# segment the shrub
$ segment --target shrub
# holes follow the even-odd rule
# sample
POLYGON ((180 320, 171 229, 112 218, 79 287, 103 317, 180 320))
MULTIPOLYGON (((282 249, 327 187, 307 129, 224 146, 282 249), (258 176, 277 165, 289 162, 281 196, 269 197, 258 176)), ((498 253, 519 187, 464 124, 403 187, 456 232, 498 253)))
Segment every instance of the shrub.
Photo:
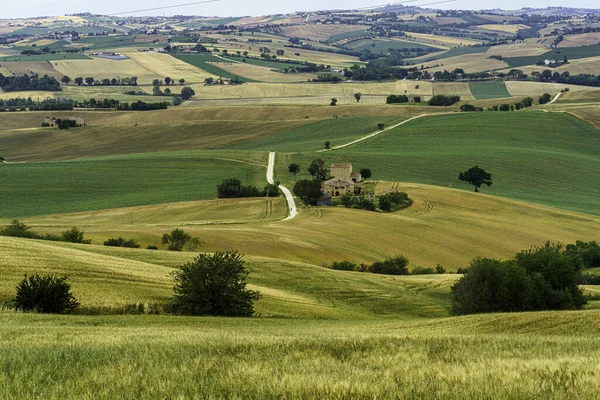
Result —
POLYGON ((383 123, 378 123, 377 126, 378 130, 383 130, 385 126, 383 123))
POLYGON ((171 251, 181 251, 186 243, 191 239, 192 239, 191 235, 184 231, 178 228, 174 228, 169 234, 163 234, 161 243, 168 245, 167 249, 171 251))
POLYGON ((406 95, 391 95, 386 98, 386 104, 405 103, 406 103, 410 100, 409 99, 406 95))
POLYGON ((518 253, 513 259, 505 261, 484 258, 475 260, 462 278, 453 285, 452 290, 453 299, 452 310, 453 314, 469 314, 474 313, 549 310, 580 309, 586 304, 586 300, 578 286, 583 265, 580 255, 562 251, 561 245, 553 245, 548 242, 543 246, 518 253))
POLYGON ((35 311, 43 313, 68 313, 73 311, 80 305, 70 291, 70 285, 66 282, 67 277, 40 276, 36 274, 33 276, 26 276, 18 285, 16 291, 16 297, 14 301, 16 309, 26 311, 35 311))
POLYGON ((383 261, 374 263, 369 267, 370 272, 379 274, 400 275, 408 275, 408 265, 409 261, 406 257, 402 256, 395 256, 397 257, 388 258, 383 261))
POLYGON ((502 104, 501 106, 500 104, 499 111, 505 112, 508 111, 510 111, 510 105, 508 104, 502 104))
POLYGON ((201 254, 192 261, 180 266, 178 270, 173 273, 175 279, 174 294, 170 303, 170 310, 177 314, 190 315, 249 316, 254 315, 254 303, 259 297, 259 292, 246 290, 248 272, 244 265, 243 256, 236 251, 218 252, 213 255, 201 254))
POLYGON ((439 95, 435 95, 431 97, 432 98, 428 101, 428 105, 433 106, 450 106, 460 101, 460 96, 452 95, 453 96, 439 95))
POLYGON ((577 254, 581 256, 585 269, 596 268, 600 267, 600 246, 597 242, 593 241, 587 242, 580 241, 576 241, 576 243, 567 245, 565 251, 571 254, 577 254))
POLYGON ((424 267, 416 266, 418 267, 414 267, 411 272, 411 275, 421 275, 432 274, 436 274, 436 271, 432 268, 428 267, 424 267))
POLYGON ((413 199, 409 198, 407 192, 391 192, 379 197, 379 208, 383 211, 387 212, 394 211, 409 207, 413 204, 413 199))
POLYGON ((375 211, 376 209, 374 202, 364 196, 357 196, 346 194, 341 197, 341 203, 344 207, 349 208, 361 209, 371 211, 375 211))
POLYGON ((445 274, 446 272, 446 268, 439 264, 435 267, 436 273, 441 274, 445 274))
POLYGON ((551 95, 547 93, 544 93, 543 95, 539 97, 538 101, 540 105, 548 103, 551 99, 551 95))
POLYGON ((239 179, 235 178, 231 178, 229 179, 224 179, 221 184, 217 185, 217 196, 220 198, 228 198, 251 197, 259 197, 265 195, 259 189, 252 185, 243 186, 239 179))
POLYGON ((158 250, 158 247, 155 245, 149 245, 145 248, 148 250, 158 250))
POLYGON ((84 232, 80 230, 76 227, 72 227, 70 230, 64 231, 61 234, 65 242, 76 243, 90 244, 92 240, 85 240, 84 237, 84 232))
POLYGON ((295 183, 293 190, 294 194, 300 198, 304 204, 311 205, 316 204, 317 200, 323 195, 321 183, 319 180, 316 180, 301 180, 295 183))
POLYGON ((356 264, 349 261, 343 261, 339 262, 333 262, 330 264, 330 268, 336 270, 353 271, 357 270, 357 266, 356 264))
POLYGON ((528 97, 524 99, 523 102, 524 107, 531 107, 533 105, 534 99, 530 97, 528 97))
POLYGON ((26 238, 38 238, 38 236, 35 232, 31 231, 31 228, 27 225, 15 219, 11 223, 0 230, 0 235, 5 236, 17 237, 26 238))
POLYGON ((134 238, 127 240, 121 237, 117 238, 112 238, 106 239, 108 240, 104 242, 104 246, 122 247, 131 248, 140 248, 140 246, 134 238))

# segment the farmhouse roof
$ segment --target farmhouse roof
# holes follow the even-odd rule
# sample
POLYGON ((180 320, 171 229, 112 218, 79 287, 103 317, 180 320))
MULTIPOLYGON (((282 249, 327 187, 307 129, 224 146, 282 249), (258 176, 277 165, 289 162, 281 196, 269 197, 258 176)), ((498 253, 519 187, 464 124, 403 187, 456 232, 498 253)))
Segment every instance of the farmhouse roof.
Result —
POLYGON ((352 164, 348 163, 333 163, 335 164, 331 164, 331 168, 351 168, 352 166, 352 164))
POLYGON ((333 178, 324 182, 323 181, 323 185, 327 185, 328 186, 332 185, 338 187, 343 187, 354 186, 355 183, 349 180, 336 178, 333 178))

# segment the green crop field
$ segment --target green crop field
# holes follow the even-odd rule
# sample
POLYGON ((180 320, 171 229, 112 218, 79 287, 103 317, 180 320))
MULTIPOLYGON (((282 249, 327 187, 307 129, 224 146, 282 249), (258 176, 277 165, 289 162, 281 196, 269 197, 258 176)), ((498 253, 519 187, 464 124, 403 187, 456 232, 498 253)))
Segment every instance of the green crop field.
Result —
POLYGON ((255 65, 266 67, 273 69, 279 69, 295 67, 300 65, 293 63, 288 63, 271 61, 249 58, 229 57, 225 56, 226 59, 232 62, 237 63, 243 62, 244 59, 246 64, 255 65))
POLYGON ((390 48, 395 49, 415 48, 426 49, 432 49, 432 47, 421 43, 415 42, 396 40, 362 39, 348 44, 347 46, 356 51, 369 50, 374 53, 388 53, 390 48))
MULTIPOLYGON (((469 189, 467 185, 457 181, 458 173, 476 164, 491 172, 494 178, 494 185, 482 189, 487 193, 573 210, 600 215, 597 199, 599 195, 600 181, 595 171, 600 167, 599 147, 600 139, 599 131, 587 123, 569 115, 534 112, 515 112, 511 113, 483 113, 471 115, 454 115, 431 117, 419 119, 366 141, 339 151, 318 155, 328 162, 350 162, 372 168, 375 179, 394 180, 416 182, 469 189)), ((307 165, 315 154, 304 154, 294 159, 302 165, 307 165)))
POLYGON ((458 56, 471 54, 484 53, 491 47, 483 45, 484 46, 470 46, 453 49, 446 52, 440 53, 436 53, 433 55, 425 57, 412 60, 417 63, 424 63, 436 60, 440 60, 458 56))
POLYGON ((209 73, 220 77, 233 79, 237 77, 242 81, 247 82, 254 82, 256 81, 240 76, 234 75, 212 63, 221 63, 225 61, 219 58, 212 55, 172 55, 180 60, 188 63, 199 68, 204 70, 209 73))
POLYGON ((57 53, 55 54, 31 55, 19 55, 7 57, 0 58, 0 61, 7 62, 20 62, 47 61, 70 60, 87 60, 92 59, 85 54, 79 53, 57 53))
POLYGON ((345 32, 338 34, 332 36, 327 39, 327 43, 333 43, 342 40, 346 39, 350 39, 365 36, 366 34, 366 30, 354 30, 356 31, 351 31, 345 32))
POLYGON ((512 97, 508 91, 504 82, 489 81, 491 82, 469 82, 470 89, 475 98, 479 100, 485 99, 506 98, 512 97))
POLYGON ((90 159, 79 161, 5 164, 0 166, 0 176, 3 183, 3 194, 7 199, 0 212, 2 217, 17 217, 55 213, 62 213, 127 206, 216 198, 216 185, 226 178, 236 177, 246 184, 255 184, 262 187, 266 182, 265 175, 266 155, 262 154, 238 153, 181 152, 177 153, 158 153, 90 159))
POLYGON ((366 117, 346 117, 329 119, 311 124, 280 134, 231 146, 232 149, 244 149, 291 152, 314 151, 324 148, 324 141, 330 141, 332 147, 349 142, 376 131, 378 123, 383 123, 387 126, 400 122, 408 118, 408 116, 370 116, 366 117))
POLYGON ((600 45, 590 45, 592 46, 569 47, 559 48, 547 52, 538 56, 507 57, 503 59, 511 68, 515 68, 530 65, 534 65, 539 61, 543 61, 546 59, 561 61, 563 60, 565 56, 569 59, 579 59, 591 57, 595 57, 600 55, 600 45))

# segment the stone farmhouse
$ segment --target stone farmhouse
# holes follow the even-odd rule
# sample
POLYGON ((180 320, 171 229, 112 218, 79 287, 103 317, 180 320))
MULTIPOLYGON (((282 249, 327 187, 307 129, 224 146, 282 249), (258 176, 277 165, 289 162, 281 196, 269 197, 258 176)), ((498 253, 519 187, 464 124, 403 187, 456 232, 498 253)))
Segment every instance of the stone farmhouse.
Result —
POLYGON ((352 172, 352 164, 344 163, 333 163, 330 168, 330 174, 333 178, 323 182, 323 191, 325 195, 338 196, 342 196, 347 194, 351 195, 360 193, 360 188, 355 187, 355 183, 360 182, 362 179, 360 172, 352 172))
MULTIPOLYGON (((44 119, 44 125, 47 126, 53 127, 57 127, 60 125, 61 119, 57 119, 53 117, 49 117, 44 119)), ((75 121, 77 127, 86 126, 86 122, 84 119, 77 117, 71 117, 67 118, 64 118, 68 120, 75 121)))

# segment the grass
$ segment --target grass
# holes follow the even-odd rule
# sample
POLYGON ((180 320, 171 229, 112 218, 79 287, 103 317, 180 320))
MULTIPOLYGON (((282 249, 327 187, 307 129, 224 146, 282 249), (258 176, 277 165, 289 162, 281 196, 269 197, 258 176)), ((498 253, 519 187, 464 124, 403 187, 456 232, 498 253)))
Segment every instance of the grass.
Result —
POLYGON ((600 54, 600 45, 590 45, 592 46, 568 47, 564 47, 553 50, 537 56, 507 57, 503 59, 511 68, 521 67, 529 65, 535 65, 538 61, 542 61, 546 59, 554 59, 562 61, 565 56, 570 60, 573 59, 579 59, 597 56, 600 54))
POLYGON ((90 60, 90 57, 84 54, 78 53, 58 53, 54 54, 32 55, 22 55, 6 57, 0 58, 0 61, 5 62, 22 62, 45 61, 72 60, 90 60))
MULTIPOLYGON (((556 207, 600 215, 597 200, 599 183, 594 172, 600 165, 598 154, 600 136, 597 130, 587 123, 569 115, 532 112, 515 113, 486 113, 467 115, 449 115, 420 119, 357 145, 326 155, 328 160, 338 159, 369 167, 373 170, 375 179, 400 180, 447 186, 469 187, 457 181, 457 173, 477 164, 493 174, 494 186, 483 189, 488 193, 556 207)), ((298 160, 305 165, 313 155, 307 154, 298 160)))
POLYGON ((436 60, 440 60, 453 57, 471 54, 486 53, 491 46, 468 46, 455 49, 442 53, 437 53, 431 56, 423 57, 412 59, 409 60, 418 63, 425 63, 436 60))
POLYGON ((506 87, 505 83, 500 81, 491 81, 487 82, 473 82, 469 83, 470 88, 472 93, 477 100, 484 99, 507 98, 511 96, 506 87))
POLYGON ((431 49, 432 47, 425 45, 421 43, 398 40, 389 40, 367 39, 363 39, 348 44, 348 46, 354 50, 359 51, 367 49, 372 51, 374 53, 388 53, 390 48, 395 49, 414 48, 427 49, 431 49))
POLYGON ((236 77, 245 82, 254 82, 253 80, 246 78, 242 76, 238 76, 230 73, 214 64, 223 62, 223 60, 219 58, 212 55, 174 55, 173 57, 197 67, 213 75, 220 77, 234 79, 236 77))
POLYGON ((327 43, 334 43, 340 41, 361 37, 366 35, 366 30, 362 29, 363 30, 358 30, 345 32, 337 34, 331 36, 327 39, 327 43))
POLYGON ((293 152, 300 151, 316 151, 324 148, 324 143, 326 140, 331 142, 331 147, 349 142, 376 131, 378 123, 383 123, 387 126, 400 122, 408 118, 407 116, 369 116, 367 117, 358 117, 336 118, 321 121, 279 134, 252 141, 231 146, 232 149, 257 149, 275 151, 293 152))
POLYGON ((156 153, 64 162, 44 162, 20 164, 5 164, 0 171, 4 188, 3 193, 11 199, 10 203, 2 207, 1 216, 10 218, 55 213, 62 213, 89 210, 215 198, 216 194, 216 185, 226 178, 236 177, 244 182, 261 186, 266 184, 264 165, 267 157, 260 154, 238 153, 218 153, 179 152, 175 153, 156 153))

